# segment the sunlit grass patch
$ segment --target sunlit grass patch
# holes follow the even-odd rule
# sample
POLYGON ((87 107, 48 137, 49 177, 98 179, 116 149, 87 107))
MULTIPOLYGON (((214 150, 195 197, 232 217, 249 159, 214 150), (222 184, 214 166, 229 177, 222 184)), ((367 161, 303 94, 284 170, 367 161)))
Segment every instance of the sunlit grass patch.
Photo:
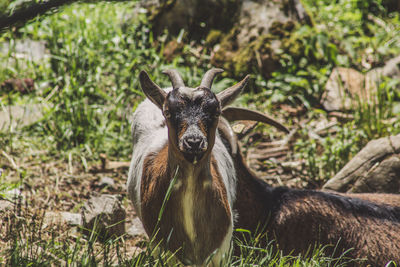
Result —
MULTIPOLYGON (((111 266, 183 266, 173 257, 173 253, 164 250, 153 240, 143 240, 138 248, 138 242, 124 236, 100 242, 95 235, 84 236, 77 228, 68 228, 65 224, 55 223, 49 223, 45 218, 46 208, 39 209, 35 212, 29 212, 29 202, 20 201, 12 212, 2 216, 1 228, 3 235, 1 240, 2 248, 0 252, 0 262, 9 266, 20 266, 67 265, 92 266, 96 265, 111 266)), ((252 239, 245 243, 234 241, 235 246, 240 250, 240 255, 230 254, 227 263, 223 266, 330 266, 344 266, 353 261, 344 254, 338 258, 333 258, 325 255, 325 248, 317 247, 311 249, 307 257, 299 255, 284 256, 281 252, 276 250, 274 241, 269 242, 265 247, 260 246, 257 239, 252 239)))

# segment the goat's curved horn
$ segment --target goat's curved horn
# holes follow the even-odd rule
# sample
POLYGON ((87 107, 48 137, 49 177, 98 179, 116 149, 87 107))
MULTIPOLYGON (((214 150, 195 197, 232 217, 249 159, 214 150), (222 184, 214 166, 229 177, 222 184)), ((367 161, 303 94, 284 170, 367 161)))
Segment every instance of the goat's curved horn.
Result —
POLYGON ((170 70, 165 70, 161 73, 168 75, 171 81, 173 89, 178 89, 176 88, 184 87, 185 85, 181 76, 177 70, 173 69, 168 69, 170 70))
POLYGON ((222 107, 224 107, 233 102, 235 98, 239 95, 245 86, 246 86, 250 76, 248 74, 242 81, 233 86, 228 88, 221 92, 217 94, 217 98, 218 98, 220 102, 222 107))
POLYGON ((232 107, 228 107, 222 110, 222 116, 226 118, 229 121, 244 120, 248 120, 266 123, 286 133, 289 133, 289 130, 283 125, 277 121, 270 117, 260 112, 255 111, 243 108, 232 107))
POLYGON ((228 141, 231 148, 231 152, 233 156, 236 156, 238 147, 237 141, 237 137, 233 130, 232 129, 229 123, 224 117, 220 117, 219 120, 218 128, 222 136, 228 141))
POLYGON ((202 81, 201 82, 200 87, 204 87, 210 89, 211 89, 212 84, 214 79, 216 75, 223 72, 225 70, 218 68, 213 68, 209 70, 208 70, 203 77, 202 81))
POLYGON ((167 95, 165 91, 152 81, 146 71, 142 70, 139 75, 139 79, 141 87, 146 96, 155 104, 161 109, 167 95))

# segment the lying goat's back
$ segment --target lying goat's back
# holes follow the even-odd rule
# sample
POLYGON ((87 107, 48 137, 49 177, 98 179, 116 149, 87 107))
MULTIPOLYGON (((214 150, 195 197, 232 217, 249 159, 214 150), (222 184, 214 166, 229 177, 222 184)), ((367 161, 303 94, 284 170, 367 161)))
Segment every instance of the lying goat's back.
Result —
MULTIPOLYGON (((296 255, 310 253, 315 245, 328 246, 324 249, 328 256, 338 257, 344 253, 349 258, 358 258, 367 260, 361 266, 368 264, 375 266, 383 266, 392 259, 400 265, 400 207, 388 205, 376 200, 381 196, 389 199, 389 194, 341 194, 321 191, 293 189, 282 187, 272 187, 254 175, 244 163, 241 153, 234 159, 238 177, 236 209, 238 216, 235 226, 249 230, 253 233, 263 233, 267 235, 267 240, 274 240, 274 244, 286 254, 296 255)), ((400 196, 393 195, 397 200, 400 196)), ((239 234, 238 239, 244 238, 239 234)))
POLYGON ((373 264, 377 266, 385 264, 391 260, 400 261, 400 208, 382 204, 378 204, 365 200, 325 192, 309 190, 299 190, 283 188, 271 189, 276 198, 277 205, 271 211, 272 218, 269 229, 273 230, 273 237, 285 253, 298 253, 307 251, 312 244, 331 245, 325 250, 331 255, 338 256, 348 250, 346 255, 355 258, 366 259, 369 264, 373 264))

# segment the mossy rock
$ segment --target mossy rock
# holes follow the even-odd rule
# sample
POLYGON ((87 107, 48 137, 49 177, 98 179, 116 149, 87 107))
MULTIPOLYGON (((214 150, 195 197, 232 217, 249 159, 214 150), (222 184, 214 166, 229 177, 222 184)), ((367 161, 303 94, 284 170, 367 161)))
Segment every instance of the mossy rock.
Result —
POLYGON ((278 70, 280 66, 280 53, 285 52, 292 53, 299 57, 304 50, 301 41, 291 38, 293 30, 299 25, 310 22, 307 15, 299 0, 294 0, 279 2, 268 0, 255 0, 251 1, 237 0, 226 0, 222 1, 212 0, 201 1, 197 0, 158 0, 159 5, 149 9, 149 17, 156 35, 162 33, 167 29, 172 36, 181 34, 183 29, 187 40, 196 40, 212 51, 211 65, 225 69, 229 75, 239 78, 248 73, 261 73, 264 77, 269 78, 273 72, 278 70))
POLYGON ((284 3, 265 0, 263 1, 243 1, 238 21, 231 30, 221 40, 214 48, 214 53, 212 59, 212 64, 223 68, 229 71, 232 76, 239 78, 248 73, 260 73, 266 78, 271 77, 272 73, 280 68, 280 56, 282 52, 293 54, 296 57, 300 57, 304 51, 304 46, 301 40, 292 36, 293 31, 298 25, 309 24, 310 20, 300 2, 295 0, 284 3))
MULTIPOLYGON (((229 34, 218 35, 221 41, 217 44, 218 46, 212 58, 211 63, 216 66, 221 67, 228 71, 232 76, 240 78, 246 74, 254 72, 262 73, 264 77, 269 78, 273 72, 280 68, 279 59, 280 61, 280 50, 286 51, 292 49, 295 54, 302 50, 302 44, 300 41, 291 39, 291 32, 295 26, 292 22, 283 23, 275 22, 273 32, 266 34, 262 34, 258 36, 254 36, 248 43, 243 43, 239 45, 237 38, 239 27, 233 28, 229 34), (296 45, 291 45, 296 42, 296 45)), ((210 32, 208 39, 216 38, 210 35, 215 33, 210 32)), ((211 42, 206 42, 211 44, 211 42)))

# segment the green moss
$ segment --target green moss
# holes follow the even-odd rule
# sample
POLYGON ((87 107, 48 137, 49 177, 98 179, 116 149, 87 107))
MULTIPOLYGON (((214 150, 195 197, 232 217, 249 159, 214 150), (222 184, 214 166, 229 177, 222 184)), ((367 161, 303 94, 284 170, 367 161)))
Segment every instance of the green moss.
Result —
POLYGON ((291 34, 282 39, 282 43, 281 47, 284 52, 285 53, 290 55, 294 58, 300 58, 304 56, 305 56, 306 46, 305 42, 303 41, 306 39, 312 39, 312 36, 313 32, 311 31, 304 35, 302 34, 291 34))
POLYGON ((224 35, 220 30, 211 30, 207 36, 206 39, 206 44, 209 46, 213 46, 218 43, 220 43, 224 35))
POLYGON ((161 2, 160 0, 160 5, 152 5, 148 7, 148 17, 149 21, 153 23, 157 21, 157 19, 163 15, 163 13, 169 10, 175 5, 177 0, 162 0, 161 2))
MULTIPOLYGON (((169 29, 170 34, 174 34, 184 27, 187 31, 188 35, 186 36, 188 40, 198 40, 205 39, 206 46, 214 48, 218 44, 218 49, 213 56, 211 63, 215 66, 224 68, 230 75, 241 76, 250 72, 255 72, 262 73, 265 77, 269 77, 271 73, 279 67, 279 56, 271 47, 271 42, 275 40, 282 42, 289 42, 285 47, 285 51, 289 50, 290 53, 298 54, 301 49, 300 42, 289 41, 292 32, 295 27, 295 23, 291 20, 283 23, 278 21, 273 22, 267 35, 252 36, 249 42, 245 44, 238 45, 237 36, 242 29, 237 24, 235 20, 241 2, 237 0, 225 0, 208 5, 209 1, 200 2, 196 8, 196 16, 189 20, 187 25, 179 25, 182 21, 175 25, 172 20, 167 27, 179 26, 177 31, 169 29), (211 18, 208 15, 216 9, 219 10, 219 16, 211 18), (235 23, 237 25, 232 27, 235 23)), ((164 0, 162 6, 151 11, 153 24, 153 29, 155 29, 157 22, 156 20, 164 16, 162 12, 167 12, 176 5, 176 0, 164 0)))
POLYGON ((236 37, 240 30, 239 27, 233 28, 229 34, 225 35, 221 35, 216 32, 209 35, 208 39, 212 40, 221 39, 219 49, 214 56, 212 64, 223 68, 235 77, 240 77, 251 72, 261 73, 265 77, 270 77, 271 73, 277 70, 280 66, 279 62, 280 58, 280 54, 272 48, 271 43, 274 41, 278 41, 282 43, 281 48, 286 52, 298 55, 303 52, 302 42, 295 38, 292 38, 292 32, 296 25, 291 21, 286 22, 287 23, 274 22, 270 29, 270 33, 262 35, 256 36, 246 44, 238 46, 236 37))
POLYGON ((247 44, 239 47, 237 45, 236 37, 239 29, 235 28, 227 35, 222 38, 219 49, 214 56, 212 64, 223 68, 235 77, 240 77, 251 72, 256 72, 263 73, 263 70, 266 70, 265 65, 267 60, 275 59, 271 46, 271 41, 274 39, 269 35, 261 35, 255 38, 247 44))
POLYGON ((290 36, 291 32, 295 27, 295 23, 292 21, 290 20, 284 23, 283 23, 279 21, 274 21, 271 26, 269 30, 270 34, 277 37, 281 38, 290 36))
POLYGON ((302 56, 300 55, 304 54, 304 46, 301 41, 297 37, 287 38, 282 40, 282 44, 281 46, 285 53, 289 54, 296 58, 302 56))
POLYGON ((239 30, 237 27, 233 27, 229 33, 224 35, 222 35, 218 38, 220 38, 219 48, 213 56, 211 61, 212 65, 217 66, 223 68, 229 73, 233 73, 232 68, 233 70, 233 65, 232 63, 233 57, 236 52, 237 48, 236 39, 236 35, 238 34, 239 30))

